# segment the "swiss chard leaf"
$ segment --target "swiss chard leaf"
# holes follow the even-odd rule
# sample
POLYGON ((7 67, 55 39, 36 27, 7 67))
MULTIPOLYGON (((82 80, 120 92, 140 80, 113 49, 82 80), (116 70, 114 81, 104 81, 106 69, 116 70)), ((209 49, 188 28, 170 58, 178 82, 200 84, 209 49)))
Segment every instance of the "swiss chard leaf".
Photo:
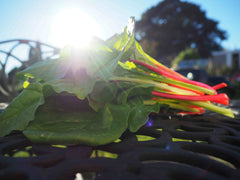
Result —
POLYGON ((154 87, 154 85, 152 84, 141 84, 125 82, 121 82, 120 84, 119 82, 119 87, 122 87, 123 89, 118 95, 116 98, 117 99, 117 103, 121 104, 125 104, 129 101, 127 100, 133 97, 136 96, 137 96, 141 97, 146 96, 151 98, 151 93, 154 87))
POLYGON ((128 128, 131 132, 135 132, 141 127, 148 121, 148 117, 151 112, 153 112, 158 113, 160 108, 160 104, 156 103, 153 105, 144 105, 143 101, 141 97, 136 97, 129 102, 128 103, 131 108, 130 114, 129 117, 129 123, 128 128))
POLYGON ((40 105, 44 104, 44 99, 42 91, 42 87, 43 86, 38 83, 32 83, 34 84, 30 84, 27 88, 22 91, 20 95, 13 100, 5 110, 4 112, 0 114, 0 128, 1 126, 0 136, 3 136, 8 134, 13 130, 23 130, 26 128, 30 121, 34 120, 35 116, 35 112, 40 105))
POLYGON ((94 101, 96 101, 100 103, 106 103, 112 101, 115 97, 116 99, 117 90, 118 92, 118 87, 117 83, 113 82, 98 81, 100 82, 96 82, 96 83, 93 90, 89 96, 90 99, 94 101))
POLYGON ((120 51, 118 51, 107 45, 107 43, 105 41, 95 38, 92 43, 93 44, 90 44, 91 49, 88 49, 87 52, 86 51, 88 57, 86 62, 83 64, 82 65, 86 70, 87 74, 93 77, 102 79, 106 81, 107 81, 116 67, 118 62, 120 51))
POLYGON ((76 111, 71 111, 67 112, 61 108, 54 106, 55 103, 50 100, 46 100, 45 104, 39 108, 36 114, 35 120, 31 122, 27 128, 23 133, 31 140, 34 142, 42 143, 61 144, 77 144, 79 143, 89 145, 100 145, 112 142, 121 136, 123 132, 127 129, 129 112, 129 108, 127 105, 123 106, 117 105, 113 105, 109 104, 105 106, 100 111, 96 112, 90 109, 89 111, 79 109, 76 111))
POLYGON ((128 34, 127 33, 127 28, 125 28, 124 31, 124 33, 118 34, 116 34, 110 38, 106 41, 108 44, 114 48, 119 51, 122 51, 127 42, 128 42, 129 38, 128 34))
POLYGON ((133 32, 129 33, 127 29, 128 29, 127 26, 124 30, 124 32, 119 35, 120 34, 117 34, 108 40, 107 41, 108 44, 113 47, 120 51, 121 51, 120 55, 118 59, 118 61, 125 61, 125 60, 130 58, 133 54, 134 56, 135 46, 134 47, 135 41, 134 34, 133 32), (132 35, 129 35, 130 34, 132 35))
POLYGON ((54 60, 49 60, 36 63, 24 70, 18 73, 17 76, 20 80, 21 79, 25 80, 24 76, 27 74, 31 75, 31 77, 35 77, 33 78, 44 80, 45 82, 53 80, 60 79, 64 77, 69 68, 69 65, 64 60, 60 59, 52 59, 54 60))
POLYGON ((160 107, 158 103, 156 103, 152 105, 144 105, 144 98, 148 98, 147 99, 151 98, 151 93, 154 87, 154 85, 150 84, 145 84, 125 83, 118 83, 124 90, 119 93, 116 99, 119 104, 127 104, 130 108, 130 113, 128 121, 128 128, 131 132, 135 132, 142 126, 146 123, 148 119, 148 115, 152 112, 159 112, 160 107))
POLYGON ((46 85, 48 85, 52 87, 55 92, 59 93, 63 92, 67 92, 73 94, 75 94, 79 99, 83 99, 87 97, 88 94, 92 92, 93 89, 96 82, 96 79, 90 78, 90 77, 86 75, 87 76, 80 77, 76 80, 68 79, 59 79, 52 81, 47 82, 46 85))

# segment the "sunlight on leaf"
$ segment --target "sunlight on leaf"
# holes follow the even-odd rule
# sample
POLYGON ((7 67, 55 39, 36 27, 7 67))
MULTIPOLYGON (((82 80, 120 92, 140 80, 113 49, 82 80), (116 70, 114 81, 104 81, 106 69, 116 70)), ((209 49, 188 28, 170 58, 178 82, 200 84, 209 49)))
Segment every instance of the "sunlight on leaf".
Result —
POLYGON ((142 135, 137 135, 137 140, 140 141, 148 141, 156 139, 156 138, 150 136, 142 135))
POLYGON ((90 158, 103 157, 108 158, 117 159, 118 155, 119 154, 111 153, 106 151, 98 150, 94 150, 91 156, 90 157, 90 158))
POLYGON ((15 154, 11 157, 18 158, 23 158, 30 157, 30 154, 28 152, 24 151, 21 151, 14 153, 15 154))

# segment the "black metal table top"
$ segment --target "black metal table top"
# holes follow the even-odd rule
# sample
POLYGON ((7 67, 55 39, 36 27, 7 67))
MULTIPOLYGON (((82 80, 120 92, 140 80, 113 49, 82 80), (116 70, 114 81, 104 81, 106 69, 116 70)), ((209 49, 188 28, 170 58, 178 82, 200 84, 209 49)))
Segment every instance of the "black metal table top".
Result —
MULTIPOLYGON (((14 132, 6 137, 0 138, 0 179, 37 180, 48 179, 55 180, 82 179, 94 179, 98 180, 105 179, 137 179, 141 180, 145 179, 149 180, 158 179, 191 179, 195 180, 202 179, 240 179, 240 120, 239 115, 234 119, 229 118, 213 113, 208 112, 203 115, 193 116, 180 116, 152 115, 148 124, 135 133, 125 132, 119 140, 110 144, 101 146, 93 147, 78 145, 64 147, 62 146, 53 146, 46 144, 35 144, 31 142, 20 132, 14 132)), ((240 109, 238 103, 232 106, 233 110, 240 109)))

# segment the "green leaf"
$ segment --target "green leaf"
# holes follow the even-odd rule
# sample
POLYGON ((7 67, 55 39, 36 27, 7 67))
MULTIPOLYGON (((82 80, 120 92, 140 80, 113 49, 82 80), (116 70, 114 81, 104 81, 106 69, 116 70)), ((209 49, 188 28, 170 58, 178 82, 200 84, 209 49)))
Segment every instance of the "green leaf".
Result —
POLYGON ((53 81, 49 81, 46 85, 50 85, 56 93, 67 92, 76 95, 78 98, 84 100, 82 99, 86 98, 89 93, 91 93, 94 87, 96 80, 86 76, 82 77, 77 80, 67 79, 58 79, 53 81))
POLYGON ((131 132, 135 132, 141 127, 148 121, 148 117, 151 112, 155 112, 158 113, 160 108, 160 105, 157 103, 156 103, 153 105, 144 105, 143 102, 142 98, 138 96, 139 97, 136 97, 129 102, 128 103, 131 108, 130 114, 129 117, 129 123, 128 128, 131 132))
POLYGON ((144 52, 140 44, 139 44, 136 40, 134 45, 135 47, 135 53, 134 51, 135 55, 134 53, 136 59, 140 61, 142 61, 146 63, 151 65, 155 65, 157 62, 157 64, 161 64, 161 63, 157 61, 146 53, 144 52))
POLYGON ((52 86, 44 84, 43 87, 43 91, 42 89, 44 98, 48 97, 55 94, 56 93, 53 89, 52 86))
POLYGON ((130 44, 128 42, 133 39, 134 35, 135 18, 134 17, 130 17, 129 21, 128 26, 124 28, 124 32, 120 34, 116 34, 112 37, 107 40, 106 42, 111 46, 120 51, 124 50, 124 49, 126 45, 126 44, 130 44))
POLYGON ((82 58, 85 59, 80 62, 85 62, 83 63, 79 63, 81 67, 85 68, 88 75, 94 78, 99 78, 104 80, 107 81, 116 67, 117 66, 118 58, 120 51, 118 51, 109 46, 106 42, 102 40, 95 37, 92 41, 90 45, 90 48, 85 50, 83 56, 78 58, 82 58))
POLYGON ((124 30, 124 32, 119 35, 117 34, 108 40, 106 42, 111 46, 117 50, 121 51, 121 52, 118 58, 118 61, 125 61, 131 57, 133 54, 134 56, 135 46, 135 40, 133 30, 132 32, 128 32, 128 28, 127 26, 124 30))
POLYGON ((127 26, 124 30, 124 32, 120 34, 116 34, 106 41, 108 44, 114 48, 119 51, 122 51, 127 42, 128 42, 129 38, 128 34, 127 33, 127 26))
POLYGON ((127 33, 125 28, 124 34, 123 32, 121 36, 119 36, 121 42, 122 41, 121 47, 123 48, 120 52, 119 49, 114 49, 110 48, 111 45, 115 46, 113 44, 106 42, 108 43, 102 42, 100 40, 100 44, 95 45, 88 53, 89 55, 89 59, 87 63, 87 65, 85 65, 87 72, 90 76, 96 77, 102 79, 106 81, 110 79, 110 78, 114 72, 118 64, 118 62, 129 58, 132 53, 133 55, 134 49, 132 45, 135 41, 134 36, 128 37, 127 33))
MULTIPOLYGON (((31 141, 39 143, 64 144, 80 144, 93 145, 93 146, 105 144, 110 143, 119 138, 122 134, 127 128, 128 123, 129 107, 127 106, 114 105, 108 104, 98 112, 96 112, 90 109, 89 111, 79 109, 75 111, 68 110, 67 112, 61 108, 53 105, 57 103, 55 103, 48 99, 45 104, 38 109, 35 120, 31 122, 25 131, 23 132, 31 141)), ((67 103, 63 107, 67 108, 67 103)))
POLYGON ((25 89, 23 91, 20 95, 13 100, 5 110, 4 112, 0 114, 0 125, 1 129, 0 132, 0 136, 3 136, 8 134, 13 130, 24 130, 30 121, 34 120, 35 114, 36 109, 41 105, 44 104, 44 100, 42 91, 42 87, 39 83, 35 83, 33 84, 29 84, 29 86, 25 89))
POLYGON ((116 98, 118 89, 119 88, 117 84, 118 83, 112 82, 98 81, 100 82, 96 82, 96 83, 93 90, 89 95, 88 97, 89 105, 96 111, 97 111, 107 103, 113 101, 114 98, 116 98))
POLYGON ((52 80, 54 80, 59 79, 64 77, 69 68, 69 66, 66 61, 65 61, 61 59, 54 59, 52 60, 48 60, 36 63, 24 70, 18 73, 17 76, 20 80, 21 79, 25 80, 24 76, 28 76, 34 78, 43 80, 46 82, 52 80))
POLYGON ((100 102, 96 101, 92 100, 94 99, 89 98, 89 96, 87 97, 89 104, 89 106, 95 111, 100 111, 98 110, 105 106, 105 103, 100 102))
POLYGON ((143 84, 124 82, 120 82, 122 83, 118 83, 120 88, 121 87, 125 89, 119 93, 117 97, 117 102, 120 104, 125 104, 129 101, 127 100, 135 96, 140 96, 140 97, 144 96, 151 97, 152 91, 154 87, 154 85, 152 84, 143 84))
POLYGON ((95 101, 102 102, 103 103, 109 102, 115 98, 117 93, 118 87, 117 83, 113 82, 98 81, 100 82, 96 82, 94 89, 89 96, 89 97, 95 101))
POLYGON ((91 76, 97 78, 99 78, 106 81, 110 78, 118 63, 118 56, 116 56, 116 53, 112 54, 96 53, 92 53, 91 56, 92 61, 91 59, 92 64, 90 66, 87 70, 87 73, 91 76))

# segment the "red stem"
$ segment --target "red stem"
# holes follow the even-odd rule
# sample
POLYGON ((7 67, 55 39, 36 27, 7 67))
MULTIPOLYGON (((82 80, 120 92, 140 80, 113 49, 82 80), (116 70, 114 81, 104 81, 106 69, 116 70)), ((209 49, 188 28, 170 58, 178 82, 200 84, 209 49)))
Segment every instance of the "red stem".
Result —
POLYGON ((224 93, 219 94, 215 95, 208 95, 200 96, 184 95, 178 95, 165 93, 154 91, 153 90, 152 95, 166 98, 182 100, 193 101, 209 101, 225 105, 229 105, 229 100, 228 96, 224 93))
POLYGON ((221 83, 219 84, 218 84, 212 87, 213 89, 217 90, 228 86, 227 85, 226 83, 221 83))

